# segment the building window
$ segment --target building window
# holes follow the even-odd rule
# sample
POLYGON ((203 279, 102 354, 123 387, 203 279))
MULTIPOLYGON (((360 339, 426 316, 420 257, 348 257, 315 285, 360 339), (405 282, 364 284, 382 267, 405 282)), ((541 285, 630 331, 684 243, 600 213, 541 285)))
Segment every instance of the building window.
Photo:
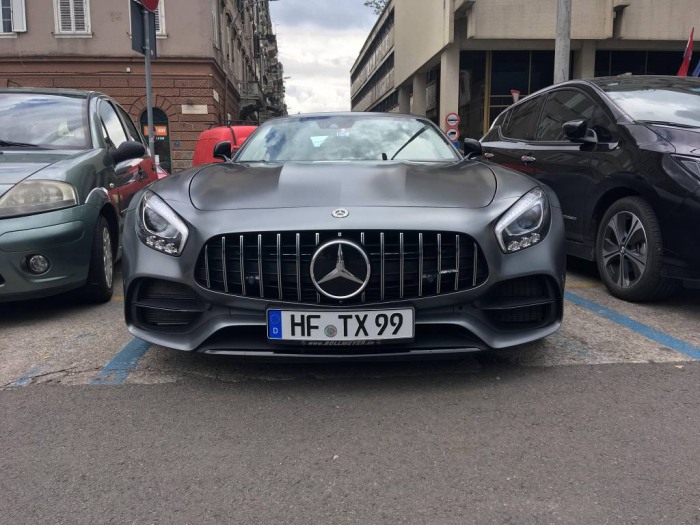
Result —
POLYGON ((79 34, 84 35, 90 33, 89 0, 54 0, 56 19, 56 33, 64 35, 79 34))
POLYGON ((158 6, 154 12, 155 16, 156 34, 157 36, 166 37, 167 35, 165 23, 165 17, 164 0, 160 0, 158 6))
POLYGON ((0 34, 9 34, 26 31, 25 5, 23 0, 0 0, 0 34))

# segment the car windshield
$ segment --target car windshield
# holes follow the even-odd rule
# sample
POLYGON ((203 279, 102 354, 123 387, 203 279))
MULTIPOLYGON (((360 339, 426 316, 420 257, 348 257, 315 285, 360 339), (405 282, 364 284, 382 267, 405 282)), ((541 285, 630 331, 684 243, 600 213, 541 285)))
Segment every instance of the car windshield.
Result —
POLYGON ((417 118, 380 115, 358 114, 356 115, 331 115, 285 118, 266 122, 244 144, 236 160, 240 162, 260 161, 265 162, 296 161, 351 161, 384 160, 419 161, 424 162, 454 160, 459 158, 455 149, 431 123, 417 118))
POLYGON ((631 117, 638 121, 693 127, 700 127, 700 81, 685 81, 657 83, 650 81, 649 85, 642 87, 637 84, 629 84, 623 81, 612 81, 601 86, 612 100, 631 117))
POLYGON ((46 94, 18 93, 6 93, 0 93, 0 147, 29 147, 33 146, 53 148, 84 149, 88 147, 88 130, 85 108, 86 100, 83 98, 46 94))

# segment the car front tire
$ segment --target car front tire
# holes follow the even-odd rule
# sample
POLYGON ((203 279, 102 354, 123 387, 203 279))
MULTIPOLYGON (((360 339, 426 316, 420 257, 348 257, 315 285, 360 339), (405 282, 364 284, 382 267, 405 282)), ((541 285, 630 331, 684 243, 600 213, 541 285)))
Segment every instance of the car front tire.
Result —
POLYGON ((93 235, 93 242, 91 252, 88 280, 83 291, 86 301, 94 303, 101 303, 109 301, 113 294, 113 244, 111 231, 108 223, 104 216, 100 216, 97 221, 93 235))
POLYGON ((678 282, 662 276, 663 264, 663 247, 661 231, 655 212, 648 202, 639 197, 626 197, 615 202, 605 213, 599 226, 596 241, 596 261, 601 278, 612 295, 627 301, 637 302, 659 300, 667 297, 677 290, 678 282))

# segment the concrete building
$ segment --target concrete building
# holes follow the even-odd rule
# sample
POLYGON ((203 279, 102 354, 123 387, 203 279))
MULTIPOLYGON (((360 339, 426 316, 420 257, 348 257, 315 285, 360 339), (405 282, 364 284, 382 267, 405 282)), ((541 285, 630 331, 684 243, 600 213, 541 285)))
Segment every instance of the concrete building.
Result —
MULTIPOLYGON (((196 140, 200 132, 212 126, 239 121, 258 121, 286 111, 284 102, 283 69, 277 58, 277 45, 270 18, 268 0, 160 0, 156 15, 157 57, 152 63, 153 98, 156 154, 167 171, 177 171, 190 166, 196 140)), ((104 92, 119 101, 137 123, 146 124, 146 99, 143 55, 131 49, 131 0, 0 0, 0 86, 27 86, 90 89, 104 92)))
MULTIPOLYGON (((445 117, 454 111, 460 115, 459 130, 462 136, 478 138, 486 131, 495 117, 512 102, 514 93, 524 96, 551 84, 553 79, 557 0, 390 0, 369 35, 351 71, 351 107, 357 111, 396 111, 428 116, 445 129, 445 117)), ((627 73, 676 75, 692 25, 700 25, 700 0, 573 0, 570 78, 586 78, 627 73)))

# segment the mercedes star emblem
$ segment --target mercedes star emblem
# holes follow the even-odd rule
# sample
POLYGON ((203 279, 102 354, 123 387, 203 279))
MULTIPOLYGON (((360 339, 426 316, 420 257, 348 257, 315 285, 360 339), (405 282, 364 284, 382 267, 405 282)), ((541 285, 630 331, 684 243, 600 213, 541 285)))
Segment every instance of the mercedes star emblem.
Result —
POLYGON ((342 209, 337 209, 332 212, 332 216, 335 218, 344 218, 348 217, 349 213, 348 209, 344 209, 340 208, 342 209))
POLYGON ((326 243, 318 248, 311 261, 310 270, 312 282, 318 291, 328 298, 340 300, 348 299, 359 295, 365 288, 369 282, 371 271, 369 259, 363 249, 353 242, 342 239, 337 239, 326 243))

